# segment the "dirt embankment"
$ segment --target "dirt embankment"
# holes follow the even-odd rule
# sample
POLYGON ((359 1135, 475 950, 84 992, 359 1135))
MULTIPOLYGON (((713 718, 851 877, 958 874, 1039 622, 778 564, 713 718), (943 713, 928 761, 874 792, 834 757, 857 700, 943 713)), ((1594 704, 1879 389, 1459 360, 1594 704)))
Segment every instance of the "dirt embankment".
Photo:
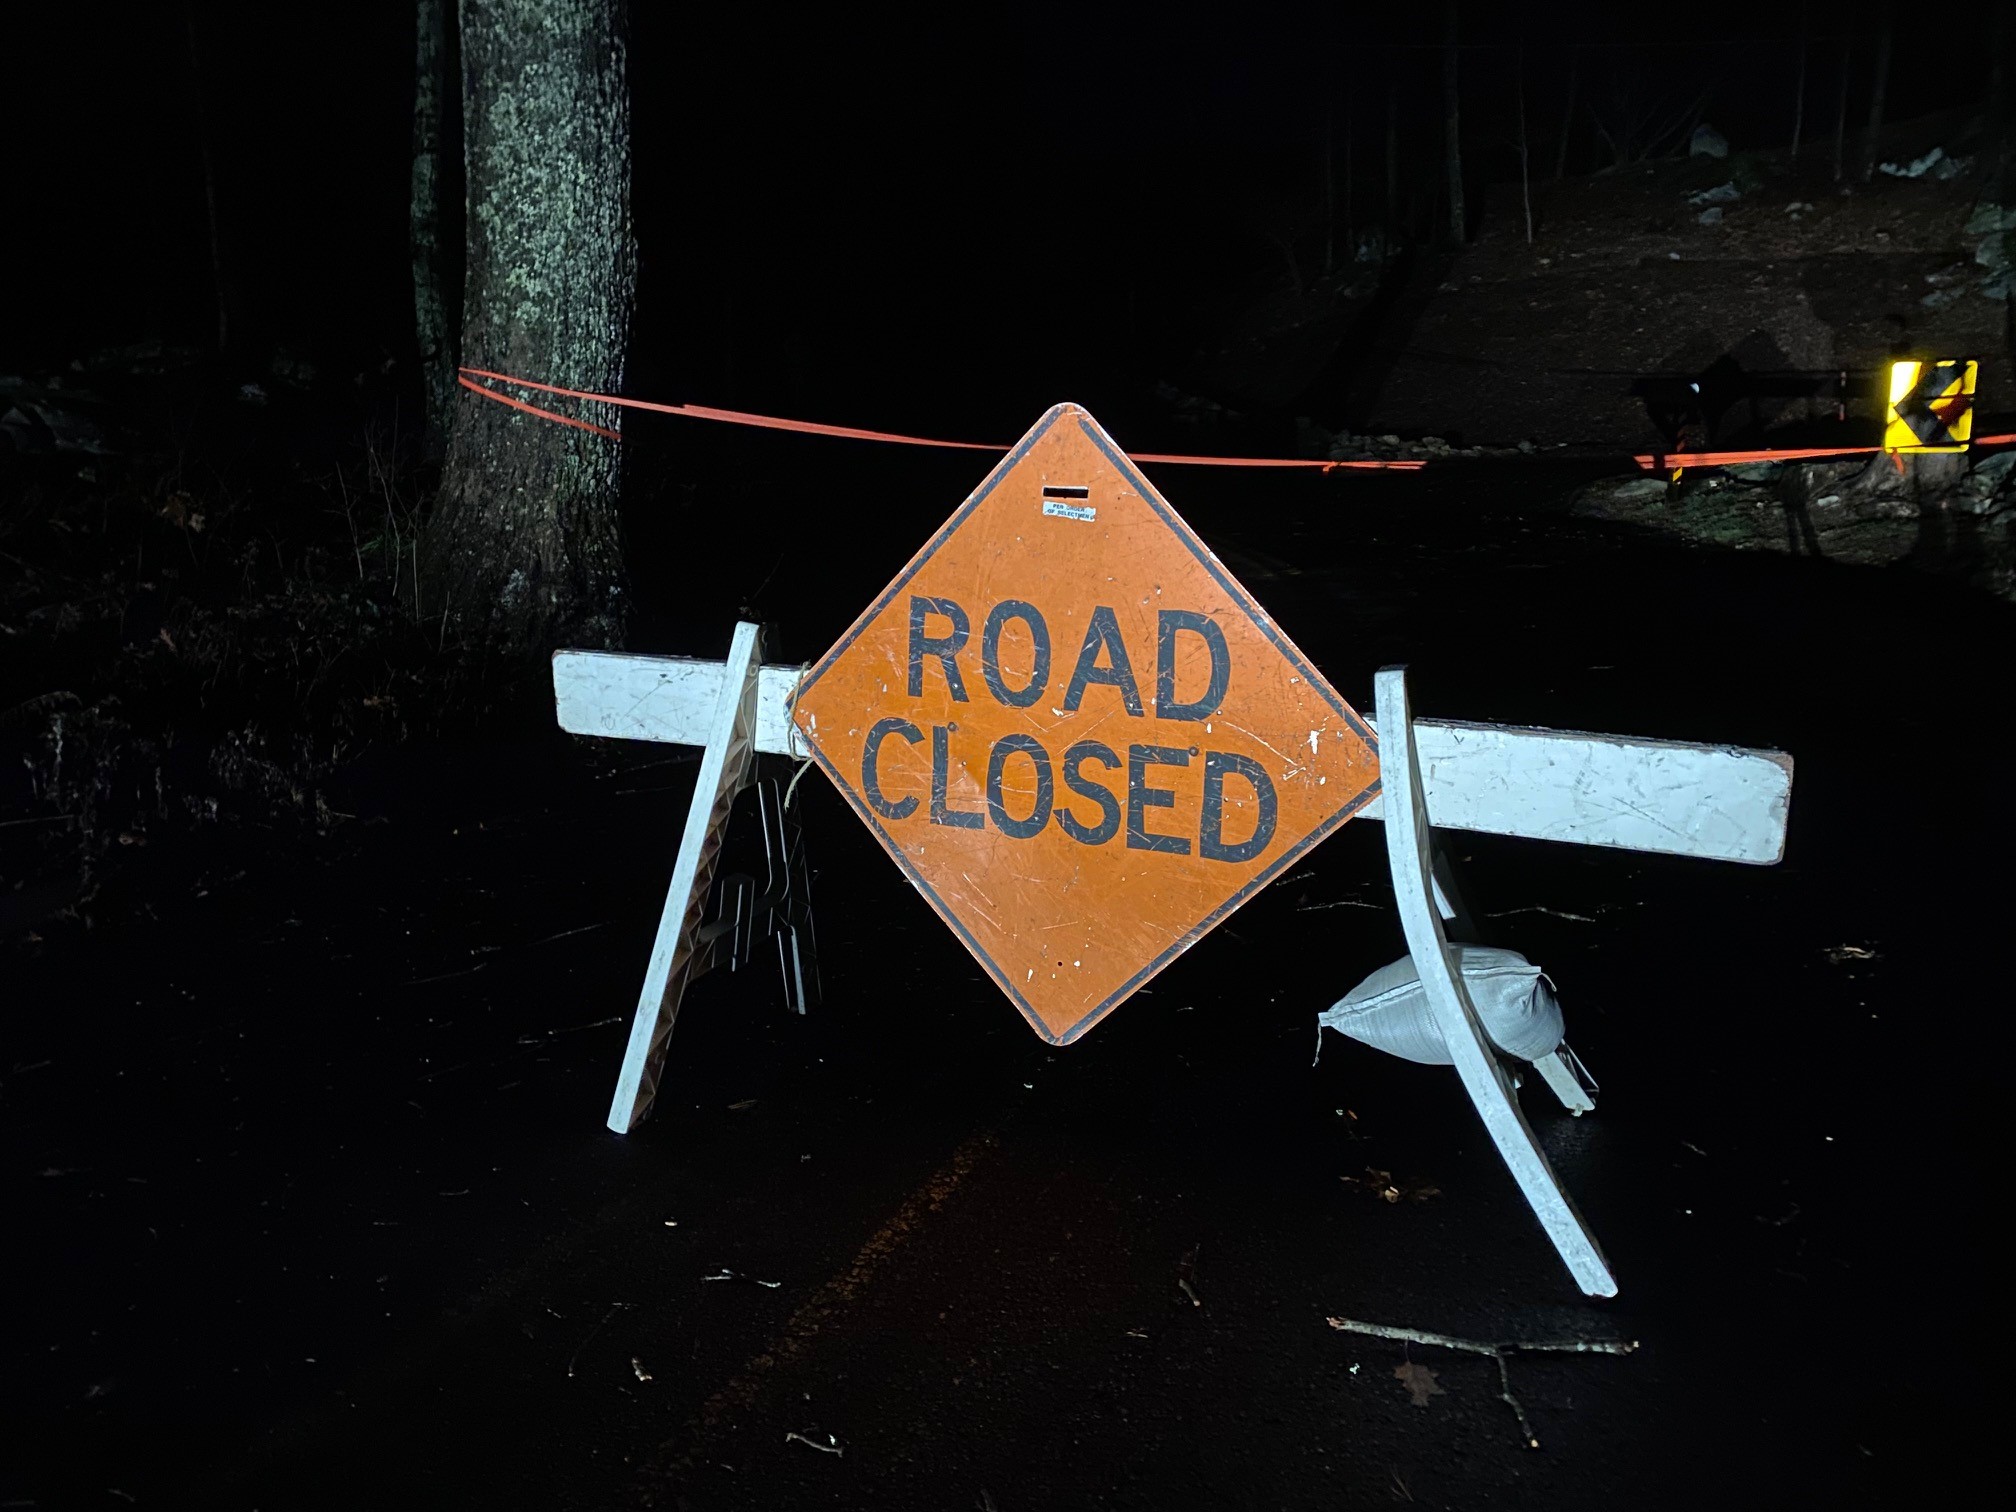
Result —
POLYGON ((1902 124, 1886 134, 1881 159, 1902 171, 1836 182, 1828 143, 1810 144, 1796 161, 1783 152, 1666 160, 1533 188, 1534 238, 1528 243, 1518 184, 1490 192, 1475 242, 1416 291, 1408 313, 1372 339, 1361 428, 1489 443, 1585 444, 1621 450, 1672 444, 1685 383, 1714 371, 1706 424, 1716 443, 1740 435, 1824 445, 1823 433, 1867 430, 1877 419, 1876 372, 1896 355, 1971 356, 1982 359, 1980 410, 2016 412, 2009 329, 2010 242, 2016 235, 2016 206, 2000 187, 2000 151, 1961 115, 1902 124))
MULTIPOLYGON (((1892 128, 1872 182, 1834 179, 1830 150, 1667 160, 1534 188, 1531 241, 1518 185, 1492 192, 1475 243, 1419 276, 1363 354, 1356 407, 1363 433, 1333 437, 1330 455, 1489 455, 1496 448, 1666 452, 1724 448, 1874 446, 1882 437, 1889 362, 1898 357, 1979 359, 1975 436, 2016 430, 2016 362, 2012 362, 2012 253, 2016 253, 2016 191, 2003 149, 1958 113, 1892 128)), ((1908 565, 2016 600, 2016 472, 2007 449, 1897 460, 1887 456, 1688 469, 1677 479, 1628 471, 1580 490, 1573 510, 1719 548, 1789 553, 1861 565, 1908 565)))

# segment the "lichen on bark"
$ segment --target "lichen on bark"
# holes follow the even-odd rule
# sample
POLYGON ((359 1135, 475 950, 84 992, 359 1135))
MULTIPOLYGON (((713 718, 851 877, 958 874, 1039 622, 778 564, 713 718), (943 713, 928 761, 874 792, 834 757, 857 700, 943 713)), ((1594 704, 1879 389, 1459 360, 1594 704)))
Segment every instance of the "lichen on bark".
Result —
POLYGON ((425 404, 424 452, 431 462, 442 459, 456 394, 450 302, 447 293, 447 252, 443 242, 442 204, 446 188, 442 162, 445 94, 450 84, 447 16, 452 0, 416 0, 414 129, 409 234, 415 305, 415 329, 425 404))
MULTIPOLYGON (((460 0, 466 186, 466 272, 461 341, 461 363, 597 393, 621 391, 634 297, 635 253, 630 210, 630 121, 624 0, 460 0)), ((460 389, 440 492, 425 535, 426 616, 442 615, 445 633, 508 659, 534 659, 561 644, 618 645, 627 615, 619 514, 619 443, 509 408, 460 389)), ((620 431, 619 415, 596 420, 620 431)))

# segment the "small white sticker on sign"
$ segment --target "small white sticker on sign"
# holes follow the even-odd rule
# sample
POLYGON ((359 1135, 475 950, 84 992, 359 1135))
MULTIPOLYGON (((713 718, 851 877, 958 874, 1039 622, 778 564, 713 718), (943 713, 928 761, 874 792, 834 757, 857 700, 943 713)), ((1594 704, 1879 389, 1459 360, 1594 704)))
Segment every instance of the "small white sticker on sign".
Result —
POLYGON ((1043 515, 1090 522, 1096 520, 1096 508, 1092 506, 1079 506, 1045 499, 1042 506, 1043 515))

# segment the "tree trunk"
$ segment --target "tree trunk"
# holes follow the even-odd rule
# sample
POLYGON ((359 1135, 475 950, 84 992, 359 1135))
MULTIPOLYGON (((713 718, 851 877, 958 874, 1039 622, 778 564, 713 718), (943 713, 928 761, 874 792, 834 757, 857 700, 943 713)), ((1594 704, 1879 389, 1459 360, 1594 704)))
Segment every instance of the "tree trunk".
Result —
POLYGON ((1386 245, 1389 249, 1400 236, 1398 217, 1399 212, 1398 89, 1397 81, 1389 80, 1386 107, 1385 168, 1385 199, 1386 203, 1385 224, 1386 245))
POLYGON ((2013 32, 2011 8, 2005 4, 1995 8, 1995 18, 1989 39, 1990 67, 1988 90, 1990 120, 1999 124, 2008 120, 2008 64, 2013 32))
POLYGON ((216 318, 216 350, 221 357, 227 350, 231 336, 231 307, 235 303, 227 274, 219 216, 215 155, 213 151, 208 97, 195 15, 185 6, 185 22, 198 140, 204 186, 207 227, 216 318))
POLYGON ((414 122, 410 212, 410 238, 416 334, 424 396, 424 453, 430 462, 445 454, 447 433, 456 394, 454 351, 446 289, 442 215, 447 186, 443 172, 444 102, 449 80, 448 0, 416 0, 416 25, 414 122))
POLYGON ((1795 94, 1794 126, 1791 140, 1789 158, 1796 161, 1802 137, 1809 51, 1808 24, 1802 10, 1801 30, 1799 42, 1799 56, 1795 94))
POLYGON ((1323 272, 1326 277, 1334 271, 1335 261, 1336 197, 1333 158, 1334 124, 1334 106, 1326 103, 1325 113, 1323 166, 1325 198, 1323 272))
MULTIPOLYGON (((2007 203, 2010 189, 2010 138, 2012 126, 2008 77, 2008 60, 2016 21, 2008 5, 1998 7, 1990 41, 1991 62, 1988 90, 1988 116, 1996 150, 1994 197, 2001 203, 2007 203)), ((2010 297, 2005 303, 2005 322, 2016 324, 2016 290, 2012 290, 2010 297)))
POLYGON ((1562 125, 1554 169, 1554 181, 1561 181, 1565 176, 1575 111, 1576 93, 1579 75, 1579 54, 1571 53, 1570 70, 1565 92, 1562 125))
POLYGON ((1869 120, 1865 138, 1865 158, 1862 175, 1865 183, 1873 179, 1878 155, 1878 137, 1882 126, 1891 52, 1892 27, 1886 11, 1878 33, 1869 120))
POLYGON ((1446 13, 1446 35, 1443 85, 1446 139, 1448 235, 1452 244, 1460 245, 1465 241, 1467 227, 1464 202, 1460 145, 1459 97, 1458 0, 1449 0, 1446 13))
POLYGON ((1347 104, 1344 128, 1344 180, 1343 209, 1345 236, 1346 261, 1355 262, 1357 249, 1355 210, 1354 143, 1351 115, 1347 104))
POLYGON ((1515 61, 1518 138, 1525 237, 1528 244, 1534 241, 1534 228, 1530 187, 1529 148, 1525 103, 1523 48, 1517 52, 1515 61))
MULTIPOLYGON (((627 8, 623 0, 460 0, 466 188, 466 275, 460 347, 465 364, 592 392, 621 391, 634 295, 635 253, 630 212, 630 109, 625 54, 627 8)), ((601 647, 620 643, 626 611, 618 509, 619 451, 614 438, 541 419, 461 390, 439 496, 426 530, 427 583, 445 624, 501 657, 535 658, 564 642, 601 647)), ((620 428, 619 414, 594 417, 612 431, 620 428)))

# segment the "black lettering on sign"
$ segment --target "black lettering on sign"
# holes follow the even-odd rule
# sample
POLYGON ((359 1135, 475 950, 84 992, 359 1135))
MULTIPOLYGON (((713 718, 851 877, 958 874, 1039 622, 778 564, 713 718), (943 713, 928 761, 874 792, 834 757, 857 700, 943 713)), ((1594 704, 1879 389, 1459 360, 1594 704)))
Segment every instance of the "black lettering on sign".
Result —
POLYGON ((1163 719, 1194 721, 1205 719, 1219 708, 1228 690, 1230 670, 1229 650, 1222 630, 1210 617, 1193 611, 1164 609, 1158 612, 1156 716, 1163 719), (1178 702, 1176 687, 1177 636, 1185 631, 1198 635, 1205 642, 1210 658, 1210 674, 1204 695, 1191 702, 1178 702))
POLYGON ((1110 607, 1098 606, 1094 610, 1061 707, 1066 712, 1077 712, 1087 684, 1100 683, 1118 688, 1128 715, 1141 718, 1143 711, 1141 701, 1114 612, 1110 607), (1107 666, 1098 666, 1098 653, 1103 646, 1107 653, 1107 666))
POLYGON ((970 622, 964 610, 953 600, 912 595, 909 601, 909 618, 907 691, 911 698, 921 697, 923 685, 923 661, 926 656, 939 659, 953 701, 968 701, 961 673, 955 659, 970 637, 970 622), (931 614, 951 620, 951 633, 944 636, 925 635, 926 618, 931 614))
POLYGON ((1240 753, 1211 751, 1206 753, 1199 845, 1199 854, 1206 859, 1235 863, 1246 862, 1261 853, 1273 837, 1277 820, 1277 794, 1269 776, 1257 761, 1240 753), (1253 788, 1257 817, 1253 833, 1243 841, 1228 843, 1223 840, 1224 782, 1228 775, 1240 776, 1253 788))
POLYGON ((886 798, 880 789, 878 767, 880 746, 884 738, 892 734, 899 735, 912 746, 923 738, 915 724, 900 718, 884 718, 871 727, 864 745, 862 760, 862 792, 871 808, 884 819, 899 820, 906 818, 916 810, 919 800, 913 794, 893 803, 886 798))
POLYGON ((986 787, 988 811, 996 828, 1012 838, 1027 839, 1039 834, 1051 816, 1054 793, 1052 769, 1047 752, 1035 737, 1022 733, 1010 733, 997 740, 990 755, 986 787), (1003 777, 1008 758, 1018 754, 1027 756, 1033 765, 1036 782, 1035 806, 1029 816, 1020 819, 1010 816, 1003 797, 1003 777))
POLYGON ((1045 620, 1035 607, 1023 601, 1009 599, 997 604, 988 615, 983 632, 982 653, 982 670, 989 689, 998 701, 1010 707, 1025 708, 1035 704, 1045 692, 1051 668, 1051 643, 1045 620), (1020 690, 1010 690, 1002 675, 999 655, 1001 632, 1007 621, 1020 619, 1029 629, 1034 648, 1033 665, 1028 683, 1020 690))
MULTIPOLYGON (((1088 764, 1126 773, 1124 844, 1129 849, 1185 856, 1194 853, 1192 836, 1150 831, 1150 810, 1177 809, 1177 790, 1152 785, 1155 767, 1187 768, 1203 755, 1201 807, 1194 833, 1195 855, 1237 865, 1262 855, 1277 831, 1279 797, 1261 763, 1243 754, 1147 744, 1129 744, 1124 759, 1100 740, 1078 740, 1056 764, 1037 735, 1017 731, 996 738, 988 755, 983 809, 961 810, 950 806, 951 738, 960 726, 950 722, 932 726, 928 821, 937 826, 974 830, 992 828, 1013 839, 1035 839, 1051 821, 1079 845, 1106 846, 1122 833, 1122 809, 1115 780, 1088 774, 1088 764), (1245 838, 1227 838, 1227 783, 1234 778, 1245 786, 1232 788, 1231 807, 1252 819, 1245 838), (1016 812, 1011 810, 1009 772, 1016 758, 1026 758, 1034 784, 1013 785, 1016 812), (1080 807, 1056 802, 1058 776, 1080 807)), ((1232 665, 1226 636, 1211 616, 1195 611, 1163 608, 1157 615, 1155 713, 1157 718, 1195 722, 1214 714, 1227 696, 1232 665), (1185 634, 1201 639, 1210 667, 1201 691, 1187 699, 1176 684, 1185 634)), ((981 635, 981 669, 989 694, 1006 708, 1030 708, 1046 696, 1053 665, 1051 637, 1043 613, 1027 600, 1004 599, 989 609, 981 635), (1001 640, 1010 623, 1026 626, 1032 652, 1026 682, 1012 687, 1001 665, 1001 640)), ((957 659, 970 640, 971 622, 964 608, 952 599, 912 595, 909 601, 908 691, 922 696, 925 661, 937 660, 953 701, 969 701, 957 659), (943 622, 943 633, 929 634, 933 617, 943 622)), ((1142 699, 1113 608, 1094 607, 1062 701, 1064 712, 1077 712, 1090 685, 1115 688, 1128 715, 1142 717, 1142 699)), ((888 716, 873 723, 862 746, 860 791, 870 811, 885 821, 906 821, 920 809, 920 795, 889 796, 880 783, 880 758, 888 737, 916 746, 924 734, 911 720, 888 716)), ((1245 820, 1233 818, 1232 828, 1247 832, 1245 820)))
POLYGON ((1146 768, 1156 765, 1188 767, 1191 753, 1183 748, 1133 744, 1128 749, 1128 787, 1126 844, 1128 848, 1188 855, 1191 849, 1190 842, 1184 837, 1147 832, 1145 825, 1145 810, 1150 807, 1169 808, 1174 807, 1175 793, 1170 790, 1146 786, 1146 768))
POLYGON ((955 811, 948 806, 949 734, 953 726, 935 725, 932 729, 932 770, 929 820, 934 825, 971 829, 984 828, 985 816, 977 811, 955 811))
POLYGON ((1107 787, 1082 774, 1081 764, 1088 760, 1097 761, 1110 768, 1118 769, 1122 761, 1111 748, 1098 741, 1084 739, 1066 750, 1062 764, 1063 781, 1075 794, 1098 804, 1101 817, 1096 825, 1087 826, 1066 807, 1056 809, 1057 824, 1069 838, 1089 846, 1104 845, 1117 834, 1121 818, 1119 802, 1107 787))

